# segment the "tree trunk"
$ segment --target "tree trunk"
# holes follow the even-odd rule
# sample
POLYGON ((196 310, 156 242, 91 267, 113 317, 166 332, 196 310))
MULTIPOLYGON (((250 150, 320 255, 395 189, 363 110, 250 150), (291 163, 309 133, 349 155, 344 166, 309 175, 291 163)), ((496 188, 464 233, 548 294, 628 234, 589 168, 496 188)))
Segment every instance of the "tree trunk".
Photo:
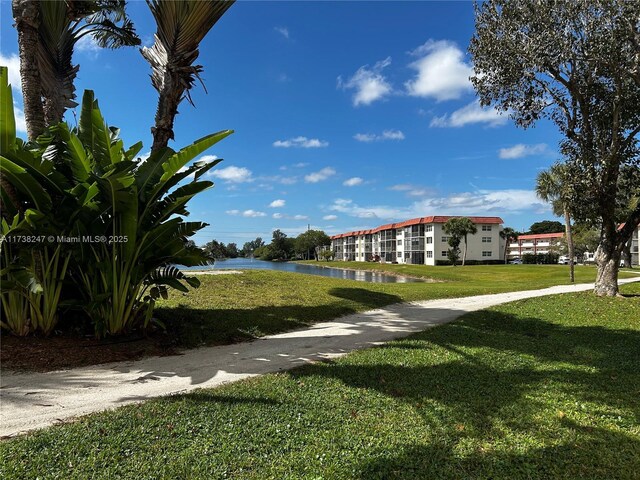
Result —
POLYGON ((464 241, 464 246, 462 262, 462 266, 465 266, 467 251, 467 237, 465 234, 464 241))
POLYGON ((505 240, 504 259, 505 266, 508 262, 508 251, 510 238, 506 236, 505 240))
MULTIPOLYGON (((151 131, 154 139, 151 151, 155 152, 162 148, 167 147, 169 140, 174 138, 173 126, 175 117, 178 113, 178 105, 184 89, 179 87, 171 89, 171 85, 176 85, 177 79, 171 79, 160 93, 158 103, 155 119, 155 124, 151 131)), ((170 73, 165 76, 169 77, 170 73)))
POLYGON ((565 206, 564 210, 565 224, 565 228, 567 240, 569 260, 570 280, 571 284, 575 282, 575 276, 574 253, 574 246, 572 234, 571 216, 567 208, 565 206))
POLYGON ((39 38, 38 29, 40 21, 39 8, 39 0, 12 0, 13 15, 18 33, 18 41, 20 61, 20 72, 24 104, 24 111, 28 137, 29 140, 35 140, 45 129, 45 119, 42 98, 42 87, 37 58, 39 38))
POLYGON ((618 275, 621 253, 621 249, 617 249, 615 224, 608 226, 603 226, 601 234, 600 242, 596 250, 594 258, 597 268, 597 274, 594 289, 595 294, 599 296, 614 296, 618 295, 618 275))

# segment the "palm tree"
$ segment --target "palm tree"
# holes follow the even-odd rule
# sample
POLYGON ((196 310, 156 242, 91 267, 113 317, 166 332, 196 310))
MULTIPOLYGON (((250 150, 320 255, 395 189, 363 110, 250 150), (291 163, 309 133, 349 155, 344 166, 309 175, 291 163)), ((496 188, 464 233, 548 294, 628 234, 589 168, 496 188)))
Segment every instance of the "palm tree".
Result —
POLYGON ((464 238, 464 246, 462 264, 463 267, 466 261, 467 247, 467 238, 468 234, 473 234, 477 233, 477 228, 469 218, 465 217, 452 217, 445 223, 443 228, 446 234, 450 235, 453 237, 464 238))
POLYGON ((568 179, 569 173, 566 164, 554 163, 549 170, 541 172, 538 176, 536 182, 536 193, 539 198, 547 202, 551 203, 554 214, 559 216, 563 216, 565 221, 565 228, 568 250, 570 273, 570 282, 575 282, 574 249, 571 224, 571 217, 569 204, 568 179))
MULTIPOLYGON (((18 34, 18 42, 20 62, 20 72, 24 102, 24 113, 26 122, 28 139, 33 140, 44 131, 45 126, 43 105, 41 99, 41 89, 40 72, 37 61, 38 53, 40 14, 40 0, 12 0, 12 12, 18 34)), ((5 185, 3 180, 3 189, 5 185)))
POLYGON ((115 48, 140 44, 132 23, 125 13, 126 0, 71 0, 59 1, 13 0, 13 14, 18 32, 25 117, 29 139, 34 140, 47 126, 61 122, 65 109, 76 106, 74 81, 80 66, 71 64, 75 45, 85 36, 90 35, 100 47, 115 48))
POLYGON ((39 66, 41 70, 42 92, 44 100, 45 125, 52 125, 62 121, 65 110, 77 106, 74 82, 80 66, 71 64, 75 45, 86 36, 90 36, 101 48, 116 48, 139 45, 141 41, 137 36, 132 22, 127 16, 125 10, 126 2, 122 0, 67 1, 66 2, 54 1, 41 2, 41 11, 40 38, 38 54, 39 66))
POLYGON ((185 98, 193 105, 189 91, 204 68, 199 65, 193 65, 199 54, 198 46, 212 27, 233 4, 235 0, 216 0, 212 1, 190 0, 176 0, 170 1, 146 0, 157 25, 154 45, 140 49, 143 56, 150 64, 152 69, 152 84, 159 94, 154 126, 152 132, 154 139, 151 151, 154 152, 167 146, 169 140, 174 138, 173 126, 179 103, 185 98))
POLYGON ((504 227, 500 232, 500 237, 505 240, 504 261, 507 265, 507 256, 509 245, 510 240, 517 237, 517 232, 513 228, 509 227, 504 227))

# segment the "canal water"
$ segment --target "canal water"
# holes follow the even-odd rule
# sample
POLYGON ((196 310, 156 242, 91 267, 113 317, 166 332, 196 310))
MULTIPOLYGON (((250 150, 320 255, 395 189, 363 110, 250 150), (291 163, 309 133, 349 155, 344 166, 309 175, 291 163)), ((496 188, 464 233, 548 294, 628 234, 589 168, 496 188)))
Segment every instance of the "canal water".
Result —
POLYGON ((423 282, 423 280, 399 276, 389 275, 376 272, 350 270, 289 262, 273 262, 247 258, 236 258, 234 259, 220 260, 216 261, 214 265, 209 267, 197 267, 192 269, 197 270, 219 269, 236 270, 258 269, 283 271, 335 278, 377 283, 406 283, 423 282))

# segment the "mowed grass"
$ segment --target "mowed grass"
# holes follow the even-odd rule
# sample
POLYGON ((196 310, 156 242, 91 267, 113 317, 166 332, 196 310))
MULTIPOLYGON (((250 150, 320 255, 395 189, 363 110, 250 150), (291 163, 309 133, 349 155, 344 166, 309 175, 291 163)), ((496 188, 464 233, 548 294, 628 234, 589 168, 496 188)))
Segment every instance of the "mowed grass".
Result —
POLYGON ((312 364, 286 373, 268 375, 213 389, 156 400, 82 418, 76 423, 58 426, 0 443, 0 478, 146 478, 328 479, 638 479, 640 463, 640 284, 623 286, 628 298, 596 298, 590 293, 551 296, 521 301, 466 315, 457 321, 375 348, 353 353, 333 362, 312 364))
MULTIPOLYGON (((188 348, 200 346, 231 343, 303 327, 322 321, 399 302, 464 296, 541 288, 568 283, 568 268, 563 266, 511 265, 448 267, 439 267, 366 264, 362 262, 334 262, 330 264, 351 268, 383 268, 393 273, 433 279, 437 282, 384 284, 360 282, 274 271, 249 271, 236 275, 200 275, 201 287, 184 294, 173 292, 168 301, 160 301, 155 315, 167 326, 171 337, 181 347, 188 348)), ((593 282, 596 270, 592 267, 577 267, 576 282, 593 282)))

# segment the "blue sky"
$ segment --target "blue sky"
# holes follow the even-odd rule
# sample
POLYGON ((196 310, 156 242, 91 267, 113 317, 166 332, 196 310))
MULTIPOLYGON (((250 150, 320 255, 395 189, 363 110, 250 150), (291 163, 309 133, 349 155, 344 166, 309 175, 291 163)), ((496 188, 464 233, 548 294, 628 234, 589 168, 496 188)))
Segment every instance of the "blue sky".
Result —
MULTIPOLYGON (((209 133, 229 128, 237 132, 205 153, 226 159, 210 175, 217 185, 190 203, 191 218, 211 224, 194 239, 200 244, 214 239, 241 244, 258 236, 268 239, 277 227, 293 237, 310 226, 334 234, 419 216, 438 215, 500 215, 508 226, 523 230, 536 221, 553 218, 548 206, 537 200, 533 191, 537 173, 556 161, 559 136, 553 124, 541 122, 529 130, 517 129, 511 120, 490 109, 481 109, 468 79, 473 68, 466 50, 474 29, 472 2, 236 2, 202 42, 198 62, 204 67, 203 77, 208 93, 199 84, 192 91, 195 108, 184 101, 176 118, 174 149, 209 133)), ((158 97, 149 80, 150 69, 137 49, 101 50, 89 41, 77 47, 74 60, 81 65, 76 85, 79 98, 86 87, 94 90, 108 123, 120 127, 126 144, 142 140, 147 152, 158 97)), ((0 63, 17 72, 17 47, 9 0, 0 1, 0 63)), ((151 45, 155 26, 144 2, 133 1, 128 8, 144 44, 151 45)), ((20 108, 23 102, 13 75, 15 105, 20 108)), ((75 123, 74 115, 67 113, 68 122, 75 123)))

